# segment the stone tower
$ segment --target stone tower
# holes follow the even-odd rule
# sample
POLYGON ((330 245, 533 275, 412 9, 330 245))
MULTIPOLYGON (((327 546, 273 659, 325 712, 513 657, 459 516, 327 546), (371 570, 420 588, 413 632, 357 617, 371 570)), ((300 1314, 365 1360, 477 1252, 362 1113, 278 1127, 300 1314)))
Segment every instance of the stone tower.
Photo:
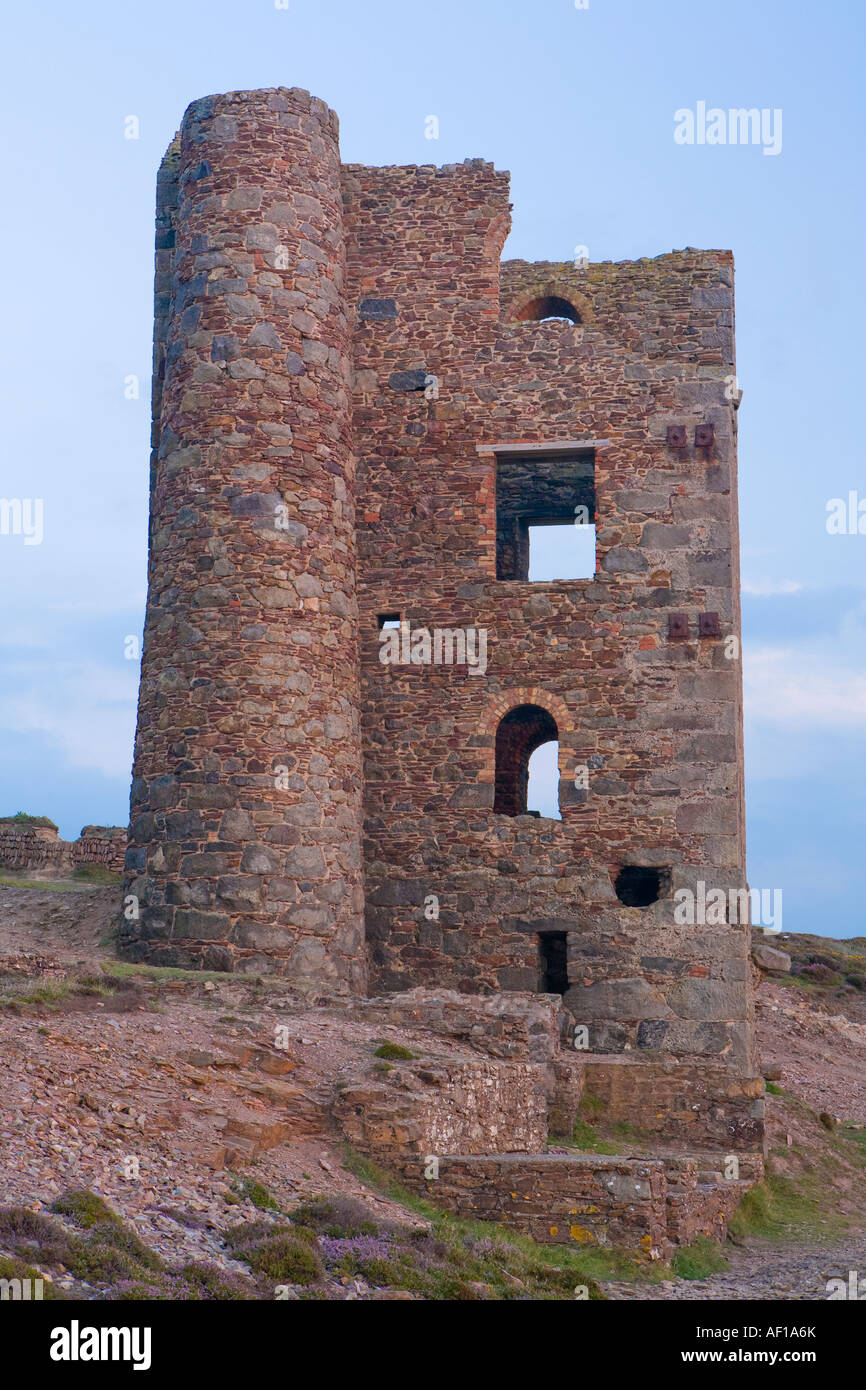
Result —
POLYGON ((215 969, 272 970, 309 984, 355 990, 364 986, 360 836, 361 762, 349 332, 343 289, 345 265, 337 118, 323 103, 299 91, 232 93, 191 104, 159 176, 149 587, 133 781, 128 893, 140 899, 139 918, 124 923, 125 952, 137 959, 215 969))
POLYGON ((424 985, 475 993, 521 990, 559 993, 596 1058, 640 1059, 676 1090, 669 1067, 749 1074, 753 1031, 748 918, 727 909, 746 897, 737 510, 733 260, 729 251, 688 249, 628 263, 500 261, 510 222, 509 177, 477 158, 456 166, 340 167, 333 113, 305 93, 281 90, 210 98, 192 105, 160 175, 150 581, 126 887, 141 909, 124 927, 124 952, 138 959, 280 973, 316 989, 382 990, 424 985), (564 579, 530 579, 535 530, 581 517, 594 548, 588 572, 564 579), (560 817, 531 815, 526 802, 528 759, 541 744, 557 743, 560 817), (418 658, 383 663, 383 638, 419 636, 418 658), (459 655, 469 631, 487 636, 484 670, 459 655), (450 633, 450 657, 425 659, 423 633, 450 633), (675 912, 684 891, 700 908, 690 922, 675 912), (726 908, 701 915, 709 893, 726 908))

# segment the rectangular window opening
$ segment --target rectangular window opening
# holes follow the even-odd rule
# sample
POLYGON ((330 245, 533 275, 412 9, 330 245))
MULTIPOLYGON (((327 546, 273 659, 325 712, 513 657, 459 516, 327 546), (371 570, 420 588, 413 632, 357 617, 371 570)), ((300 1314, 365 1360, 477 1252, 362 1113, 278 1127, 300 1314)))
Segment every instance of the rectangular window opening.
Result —
POLYGON ((387 613, 389 614, 379 614, 377 619, 379 631, 396 629, 400 629, 401 619, 401 614, 387 613))
POLYGON ((499 456, 496 462, 497 580, 545 582, 592 578, 596 574, 595 453, 566 456, 499 456))
POLYGON ((539 936, 539 992, 564 995, 569 987, 567 968, 567 934, 563 932, 541 932, 539 936))

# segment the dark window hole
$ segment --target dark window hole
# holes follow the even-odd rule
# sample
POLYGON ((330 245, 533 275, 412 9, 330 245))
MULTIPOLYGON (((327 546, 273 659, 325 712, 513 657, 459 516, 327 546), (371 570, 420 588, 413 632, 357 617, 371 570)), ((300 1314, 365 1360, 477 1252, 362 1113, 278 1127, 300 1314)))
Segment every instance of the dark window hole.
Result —
POLYGON ((564 995, 569 987, 567 968, 567 936, 565 932, 541 932, 539 936, 539 992, 564 995))
POLYGON ((618 874, 614 884, 616 895, 622 904, 632 907, 645 908, 666 896, 670 888, 670 870, 634 865, 627 865, 622 867, 618 874))

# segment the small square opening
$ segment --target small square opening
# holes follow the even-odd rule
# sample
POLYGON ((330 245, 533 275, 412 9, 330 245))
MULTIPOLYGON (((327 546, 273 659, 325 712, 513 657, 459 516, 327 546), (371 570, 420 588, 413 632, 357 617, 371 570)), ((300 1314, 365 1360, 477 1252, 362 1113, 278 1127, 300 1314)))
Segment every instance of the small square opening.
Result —
POLYGON ((401 616, 398 612, 397 614, 390 613, 386 614, 379 614, 377 619, 379 631, 399 629, 401 624, 401 616))
POLYGON ((563 932, 541 932, 539 936, 539 992, 564 995, 568 991, 569 985, 567 967, 567 934, 563 932))

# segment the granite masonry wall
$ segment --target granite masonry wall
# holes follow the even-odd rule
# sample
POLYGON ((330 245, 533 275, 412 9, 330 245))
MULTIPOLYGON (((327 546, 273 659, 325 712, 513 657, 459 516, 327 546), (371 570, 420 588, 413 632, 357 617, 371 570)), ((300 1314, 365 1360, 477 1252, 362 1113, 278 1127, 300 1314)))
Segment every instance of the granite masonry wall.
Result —
POLYGON ((738 585, 733 264, 730 252, 687 250, 618 265, 500 262, 510 223, 508 176, 479 159, 444 168, 339 166, 336 117, 309 94, 285 90, 210 97, 190 106, 159 183, 150 577, 126 884, 143 906, 123 949, 135 959, 281 973, 316 988, 388 992, 427 986, 474 994, 556 989, 593 1053, 712 1061, 742 1075, 751 1072, 752 1020, 746 923, 677 924, 674 893, 701 883, 727 890, 745 886, 738 585), (524 575, 527 522, 564 520, 580 505, 595 526, 596 568, 586 579, 531 583, 524 575), (380 625, 400 619, 404 632, 468 629, 486 634, 486 666, 428 661, 384 664, 380 625), (529 751, 557 734, 560 819, 505 812, 517 809, 529 751), (642 907, 616 896, 622 870, 658 871, 659 897, 642 907))
POLYGON ((158 963, 289 973, 297 983, 360 991, 365 985, 361 876, 361 770, 349 321, 343 291, 345 254, 336 117, 323 103, 299 91, 233 93, 193 103, 164 167, 158 190, 154 420, 148 601, 131 806, 127 892, 140 900, 139 916, 124 926, 126 955, 158 963))

